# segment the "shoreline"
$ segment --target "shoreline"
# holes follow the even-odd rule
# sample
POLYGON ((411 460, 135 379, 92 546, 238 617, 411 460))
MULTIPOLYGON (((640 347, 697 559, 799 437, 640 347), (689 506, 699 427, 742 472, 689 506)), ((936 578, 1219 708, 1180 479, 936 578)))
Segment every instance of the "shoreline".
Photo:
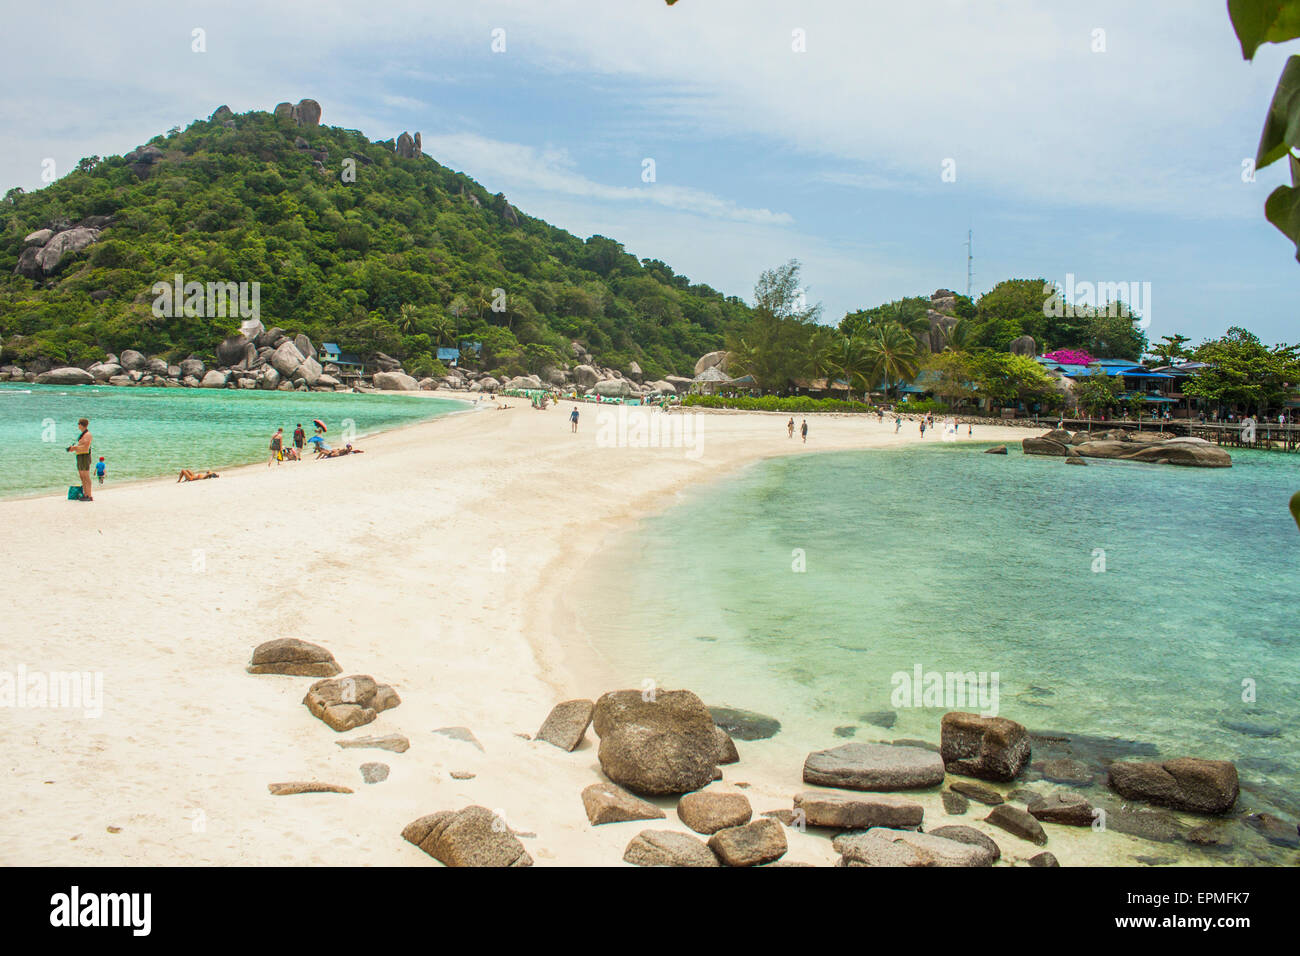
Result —
MULTIPOLYGON (((344 459, 329 469, 232 468, 215 487, 151 480, 114 487, 93 509, 71 510, 57 497, 0 501, 11 535, 41 543, 0 570, 0 585, 13 596, 6 666, 103 673, 105 706, 98 720, 55 709, 11 709, 14 769, 0 791, 17 812, 0 829, 3 862, 35 864, 326 864, 342 855, 358 865, 437 865, 398 835, 406 824, 424 814, 476 804, 494 809, 518 832, 538 864, 619 865, 626 842, 644 827, 681 829, 669 800, 658 800, 669 820, 590 827, 579 794, 601 779, 593 732, 573 754, 530 739, 558 701, 621 689, 573 664, 582 608, 564 607, 593 561, 638 522, 673 505, 684 490, 719 481, 760 460, 794 454, 914 446, 921 439, 869 421, 813 417, 808 447, 760 413, 710 416, 702 427, 703 455, 693 461, 679 448, 600 447, 589 415, 570 436, 565 403, 542 412, 513 401, 509 411, 480 415, 451 414, 376 434, 363 457, 344 459), (244 669, 257 643, 292 636, 328 647, 347 674, 367 674, 396 688, 403 704, 347 735, 336 734, 301 706, 310 678, 248 675, 244 669), (407 753, 340 749, 339 738, 402 732, 412 743, 407 753), (268 783, 312 779, 351 787, 355 793, 269 797, 268 783), (371 760, 390 765, 388 781, 362 785, 357 766, 371 760), (469 728, 479 746, 434 732, 447 727, 469 728), (157 529, 140 547, 139 528, 157 529)), ((749 782, 755 813, 790 804, 803 754, 828 743, 782 734, 772 742, 738 743, 743 762, 725 769, 725 780, 749 782)), ((835 858, 823 836, 790 833, 790 860, 825 863, 835 858)), ((1010 427, 965 443, 979 445, 1024 435, 1010 427)))

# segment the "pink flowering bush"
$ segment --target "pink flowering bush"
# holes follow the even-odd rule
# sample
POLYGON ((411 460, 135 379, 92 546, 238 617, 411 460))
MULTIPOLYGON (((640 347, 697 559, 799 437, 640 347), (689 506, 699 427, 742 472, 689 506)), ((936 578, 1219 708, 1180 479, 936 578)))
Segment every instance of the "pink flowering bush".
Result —
POLYGON ((1070 349, 1059 349, 1049 353, 1046 353, 1044 357, 1054 362, 1070 365, 1090 365, 1095 359, 1085 351, 1070 349))

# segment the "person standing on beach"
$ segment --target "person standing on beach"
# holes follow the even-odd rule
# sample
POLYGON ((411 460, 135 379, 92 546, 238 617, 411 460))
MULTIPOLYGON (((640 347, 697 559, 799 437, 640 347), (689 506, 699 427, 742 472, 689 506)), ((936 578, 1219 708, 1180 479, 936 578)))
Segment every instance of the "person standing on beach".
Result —
POLYGON ((926 429, 926 420, 922 417, 920 424, 920 436, 923 440, 926 429))
POLYGON ((273 463, 278 463, 280 459, 283 439, 283 428, 281 427, 275 432, 270 441, 270 457, 268 463, 268 468, 273 463))
POLYGON ((306 436, 302 424, 298 423, 293 433, 293 443, 295 448, 298 452, 300 457, 305 445, 306 436))
POLYGON ((92 436, 88 429, 88 419, 82 417, 78 422, 80 433, 77 443, 67 447, 67 451, 76 455, 76 467, 82 484, 82 497, 78 500, 87 501, 93 501, 90 472, 91 468, 91 456, 92 436))
POLYGON ((901 429, 901 416, 896 416, 895 423, 895 433, 897 434, 901 429))
POLYGON ((788 437, 792 439, 795 429, 795 422, 792 416, 787 423, 788 437))
POLYGON ((579 417, 579 411, 576 405, 575 405, 572 410, 570 417, 571 427, 571 431, 577 434, 579 417))
POLYGON ((103 484, 106 474, 106 469, 105 458, 101 456, 96 464, 95 469, 96 476, 99 484, 103 484))
POLYGON ((808 424, 805 417, 802 421, 800 429, 802 442, 806 444, 808 432, 808 424))

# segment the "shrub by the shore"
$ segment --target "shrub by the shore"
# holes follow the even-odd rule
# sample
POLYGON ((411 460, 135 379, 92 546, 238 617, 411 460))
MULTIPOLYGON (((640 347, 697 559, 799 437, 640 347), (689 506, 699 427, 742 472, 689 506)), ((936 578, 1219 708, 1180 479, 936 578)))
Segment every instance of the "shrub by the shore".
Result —
MULTIPOLYGON (((780 397, 776 396, 736 397, 689 395, 683 399, 683 406, 690 407, 735 409, 745 411, 774 411, 800 413, 827 412, 853 412, 875 414, 877 406, 863 402, 826 398, 819 399, 806 396, 780 397)), ((948 406, 940 402, 927 400, 907 403, 896 407, 896 411, 914 414, 939 413, 948 412, 948 406)))

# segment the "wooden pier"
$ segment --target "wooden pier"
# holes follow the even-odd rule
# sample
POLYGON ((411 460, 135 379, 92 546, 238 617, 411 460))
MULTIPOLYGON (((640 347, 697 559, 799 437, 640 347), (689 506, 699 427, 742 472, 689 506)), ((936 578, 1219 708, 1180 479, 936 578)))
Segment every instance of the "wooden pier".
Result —
POLYGON ((1260 421, 1256 423, 1253 443, 1244 441, 1241 423, 1205 422, 1184 419, 1135 421, 1118 419, 1073 419, 1055 420, 1039 417, 1039 421, 1046 426, 1062 420, 1062 427, 1075 431, 1081 430, 1097 432, 1115 429, 1156 432, 1201 438, 1220 446, 1294 452, 1300 449, 1300 424, 1279 424, 1260 421))

